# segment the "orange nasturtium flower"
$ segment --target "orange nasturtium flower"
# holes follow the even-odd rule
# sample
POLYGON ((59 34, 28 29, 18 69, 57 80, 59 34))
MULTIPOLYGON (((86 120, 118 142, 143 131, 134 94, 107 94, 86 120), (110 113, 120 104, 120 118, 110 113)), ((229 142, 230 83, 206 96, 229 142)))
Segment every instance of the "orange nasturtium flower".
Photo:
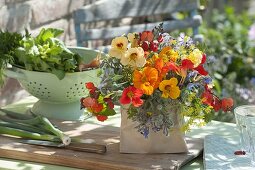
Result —
POLYGON ((122 95, 120 99, 120 103, 123 104, 130 104, 132 101, 133 106, 138 107, 142 105, 143 104, 143 100, 140 98, 143 94, 143 91, 134 87, 135 86, 130 86, 126 88, 123 91, 122 95))
POLYGON ((95 92, 97 89, 94 84, 95 83, 90 82, 86 82, 88 83, 85 83, 86 88, 88 89, 90 94, 96 93, 95 92))
POLYGON ((151 95, 153 92, 155 88, 156 90, 158 83, 158 73, 157 69, 150 67, 146 67, 141 71, 135 70, 133 76, 133 82, 135 87, 142 90, 144 94, 149 95, 151 95))
POLYGON ((97 99, 91 97, 87 97, 83 99, 82 102, 83 106, 88 109, 88 111, 93 113, 96 114, 102 111, 103 109, 103 104, 99 103, 98 103, 97 99))
POLYGON ((173 61, 171 62, 176 62, 179 57, 178 53, 173 49, 169 46, 165 47, 164 46, 162 50, 159 54, 159 57, 162 58, 163 58, 164 62, 173 61))
POLYGON ((159 84, 159 88, 162 92, 162 97, 164 98, 168 98, 175 99, 179 97, 180 95, 180 90, 178 86, 177 87, 178 81, 176 78, 172 78, 169 80, 164 80, 159 84))
POLYGON ((96 115, 96 117, 98 120, 99 121, 103 122, 108 119, 108 116, 102 115, 96 115))

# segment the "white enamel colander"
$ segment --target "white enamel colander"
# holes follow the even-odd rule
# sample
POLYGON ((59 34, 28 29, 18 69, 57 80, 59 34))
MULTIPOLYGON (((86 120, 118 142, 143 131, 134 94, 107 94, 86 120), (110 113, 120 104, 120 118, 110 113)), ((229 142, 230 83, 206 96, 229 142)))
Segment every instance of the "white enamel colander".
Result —
MULTIPOLYGON (((15 78, 20 82, 21 86, 31 94, 39 99, 33 106, 31 110, 33 113, 40 114, 49 118, 61 119, 66 120, 76 120, 83 119, 84 110, 80 108, 80 98, 86 95, 87 91, 85 87, 85 82, 93 82, 98 85, 99 79, 97 76, 97 69, 80 72, 66 73, 64 79, 60 80, 54 74, 43 72, 30 71, 22 69, 15 67, 6 69, 5 74, 9 77, 15 78)), ((99 52, 90 49, 79 47, 70 47, 69 49, 74 52, 79 53, 82 57, 85 63, 89 63, 97 56, 99 52)))

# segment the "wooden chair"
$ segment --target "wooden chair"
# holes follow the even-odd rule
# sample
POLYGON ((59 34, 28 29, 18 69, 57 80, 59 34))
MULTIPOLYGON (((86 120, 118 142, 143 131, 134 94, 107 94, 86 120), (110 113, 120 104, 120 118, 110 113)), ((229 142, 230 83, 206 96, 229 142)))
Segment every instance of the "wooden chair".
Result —
POLYGON ((156 26, 163 22, 164 23, 163 27, 165 31, 170 32, 174 30, 188 28, 192 28, 193 32, 193 38, 197 41, 202 41, 202 36, 198 32, 198 28, 202 21, 202 17, 196 13, 199 6, 199 0, 99 0, 92 4, 83 7, 75 11, 73 15, 74 19, 77 42, 77 46, 84 46, 84 42, 92 41, 97 40, 105 40, 114 38, 114 37, 129 33, 130 32, 140 32, 144 30, 152 30, 156 26), (82 25, 91 24, 89 23, 96 22, 116 20, 119 21, 119 19, 131 17, 134 18, 141 17, 145 17, 158 16, 163 15, 171 16, 171 20, 166 20, 153 23, 142 23, 131 25, 129 25, 98 28, 89 28, 83 29, 82 25), (186 12, 188 13, 187 17, 181 20, 175 19, 172 14, 177 12, 186 12))

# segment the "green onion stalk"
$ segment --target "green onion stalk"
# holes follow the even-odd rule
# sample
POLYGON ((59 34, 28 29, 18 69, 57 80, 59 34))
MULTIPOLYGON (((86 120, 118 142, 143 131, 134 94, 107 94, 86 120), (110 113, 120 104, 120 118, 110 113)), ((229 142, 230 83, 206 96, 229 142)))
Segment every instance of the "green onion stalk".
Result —
POLYGON ((54 127, 48 119, 40 115, 35 115, 31 117, 32 118, 25 117, 29 119, 22 119, 22 115, 6 110, 0 109, 0 111, 1 111, 5 112, 7 116, 4 116, 0 115, 0 133, 5 134, 27 138, 41 140, 57 141, 61 141, 64 145, 69 145, 71 142, 71 138, 55 127, 54 127))
POLYGON ((55 135, 42 134, 26 131, 21 129, 17 129, 8 127, 0 126, 0 132, 1 134, 5 134, 14 136, 18 136, 19 137, 32 139, 39 140, 55 141, 57 141, 55 142, 60 141, 58 137, 54 136, 55 135))
POLYGON ((42 123, 42 127, 45 128, 45 129, 50 131, 60 138, 62 142, 65 146, 70 144, 71 142, 71 138, 63 133, 63 132, 53 126, 47 118, 40 116, 38 117, 40 118, 42 123))

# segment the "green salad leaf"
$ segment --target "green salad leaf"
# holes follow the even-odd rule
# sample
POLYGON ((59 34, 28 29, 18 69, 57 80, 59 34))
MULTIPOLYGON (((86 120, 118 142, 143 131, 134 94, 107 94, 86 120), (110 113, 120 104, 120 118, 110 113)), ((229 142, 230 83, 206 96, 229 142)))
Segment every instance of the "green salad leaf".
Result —
POLYGON ((13 56, 14 60, 13 64, 23 68, 27 70, 34 71, 49 72, 56 75, 60 80, 64 78, 66 72, 73 72, 78 71, 78 66, 81 62, 81 58, 79 55, 72 52, 66 47, 62 41, 56 38, 58 36, 62 34, 63 30, 51 28, 45 29, 43 28, 37 36, 33 37, 27 33, 19 42, 19 47, 15 48, 13 56))

